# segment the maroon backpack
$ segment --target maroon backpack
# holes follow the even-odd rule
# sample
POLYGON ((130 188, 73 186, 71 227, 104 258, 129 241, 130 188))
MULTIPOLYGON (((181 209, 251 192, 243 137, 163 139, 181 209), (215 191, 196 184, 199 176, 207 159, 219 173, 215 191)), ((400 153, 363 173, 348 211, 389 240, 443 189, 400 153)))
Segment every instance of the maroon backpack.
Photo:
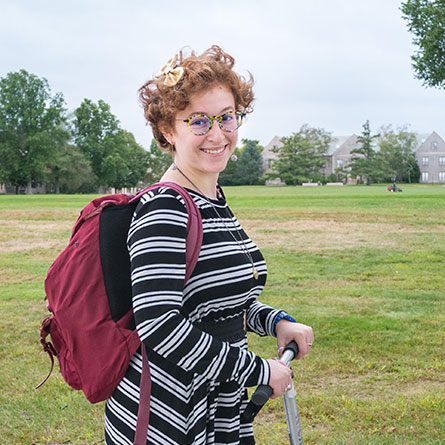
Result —
MULTIPOLYGON (((61 372, 66 382, 74 389, 82 389, 87 399, 94 404, 110 397, 125 374, 131 358, 141 344, 133 319, 129 255, 126 242, 130 223, 135 209, 142 195, 148 191, 161 186, 166 186, 178 192, 184 199, 189 217, 186 242, 186 281, 188 280, 196 264, 202 244, 202 222, 198 208, 186 190, 174 183, 165 182, 153 185, 135 195, 119 194, 104 196, 93 200, 83 209, 73 229, 68 246, 60 254, 49 269, 45 282, 45 290, 48 301, 48 309, 52 314, 43 321, 40 332, 40 342, 51 359, 51 369, 47 377, 37 387, 41 386, 51 374, 55 355, 58 359, 61 372), (51 342, 47 341, 47 335, 51 335, 51 342)), ((145 348, 142 348, 144 363, 141 381, 141 402, 150 396, 149 372, 145 348)), ((148 426, 148 407, 146 399, 144 407, 147 412, 145 421, 148 426)))

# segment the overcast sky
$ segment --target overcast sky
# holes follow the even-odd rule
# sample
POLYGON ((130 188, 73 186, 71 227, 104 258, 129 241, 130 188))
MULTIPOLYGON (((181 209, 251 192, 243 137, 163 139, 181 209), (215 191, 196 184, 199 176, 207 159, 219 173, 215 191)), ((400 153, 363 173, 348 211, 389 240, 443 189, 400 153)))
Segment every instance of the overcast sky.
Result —
POLYGON ((414 78, 410 57, 415 49, 400 11, 400 0, 225 0, 221 1, 81 0, 0 0, 0 78, 10 72, 24 69, 48 80, 53 93, 62 91, 69 110, 74 110, 85 97, 95 101, 102 99, 109 104, 124 128, 132 132, 140 144, 148 148, 152 137, 150 128, 146 126, 137 98, 137 89, 161 67, 180 47, 189 46, 200 52, 217 43, 236 58, 236 70, 242 74, 252 73, 255 79, 256 108, 240 131, 240 136, 258 140, 265 146, 275 135, 288 136, 306 123, 314 127, 321 127, 337 135, 359 134, 365 121, 369 118, 372 131, 376 133, 380 126, 392 124, 395 128, 407 124, 412 131, 428 134, 435 130, 445 139, 445 91, 423 87, 421 82, 414 78))

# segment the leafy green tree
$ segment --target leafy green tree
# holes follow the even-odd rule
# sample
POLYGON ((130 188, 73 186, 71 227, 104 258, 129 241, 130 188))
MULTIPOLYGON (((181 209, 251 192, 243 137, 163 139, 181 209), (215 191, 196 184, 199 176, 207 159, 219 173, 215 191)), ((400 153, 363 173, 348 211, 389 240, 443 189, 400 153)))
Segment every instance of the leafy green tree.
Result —
POLYGON ((259 145, 259 141, 257 140, 241 139, 244 145, 241 149, 241 154, 236 163, 236 174, 238 183, 244 185, 251 185, 258 184, 259 178, 264 174, 263 161, 261 154, 263 147, 259 145))
POLYGON ((149 165, 149 155, 143 147, 137 143, 132 133, 124 130, 120 134, 124 143, 121 147, 123 148, 125 157, 124 161, 129 171, 124 186, 127 187, 134 187, 144 181, 149 165))
POLYGON ((66 144, 58 150, 57 155, 50 164, 47 170, 46 180, 47 186, 47 191, 53 191, 56 193, 93 193, 96 189, 93 174, 89 160, 85 156, 83 152, 78 147, 68 144, 66 144))
POLYGON ((126 187, 133 187, 143 180, 148 167, 148 154, 135 140, 131 133, 124 130, 119 130, 116 134, 109 136, 107 141, 109 152, 102 161, 101 172, 102 179, 106 185, 119 189, 126 187))
POLYGON ((288 185, 295 185, 310 181, 318 181, 322 179, 320 172, 325 163, 323 157, 327 152, 331 138, 331 134, 323 129, 317 128, 313 128, 307 125, 303 125, 300 130, 289 137, 285 137, 281 138, 282 146, 272 150, 278 154, 278 158, 272 163, 274 173, 267 175, 271 178, 278 177, 288 185))
POLYGON ((326 179, 327 182, 346 182, 348 178, 349 174, 349 168, 339 167, 334 170, 334 172, 329 175, 326 179))
POLYGON ((233 154, 237 157, 237 161, 229 160, 226 167, 224 171, 220 173, 218 180, 219 184, 223 186, 232 186, 241 184, 240 179, 237 174, 238 162, 241 156, 240 148, 236 147, 233 154))
POLYGON ((89 160, 93 171, 99 185, 108 186, 106 177, 109 173, 113 161, 108 161, 104 167, 103 163, 105 158, 112 156, 115 149, 115 141, 114 137, 119 133, 119 123, 116 117, 111 113, 110 106, 100 99, 97 104, 88 99, 84 99, 80 106, 74 112, 74 140, 76 144, 83 152, 89 160))
POLYGON ((124 187, 133 187, 144 178, 148 164, 148 155, 135 140, 132 134, 120 128, 119 122, 115 116, 111 113, 110 106, 100 99, 97 104, 86 98, 74 113, 74 139, 89 161, 98 185, 120 189, 124 187))
POLYGON ((381 129, 381 136, 379 140, 380 153, 387 161, 389 177, 384 178, 388 181, 407 182, 417 182, 420 175, 420 171, 415 156, 415 150, 417 147, 417 138, 415 133, 409 131, 404 127, 395 132, 390 125, 381 129))
POLYGON ((66 121, 66 117, 62 93, 52 95, 47 80, 39 77, 24 70, 18 72, 8 73, 6 77, 0 79, 0 181, 16 186, 16 191, 33 181, 39 181, 44 178, 47 165, 56 155, 58 149, 65 144, 69 138, 69 134, 63 127, 66 121))
POLYGON ((416 78, 422 80, 424 85, 432 87, 445 88, 445 2, 442 0, 409 0, 401 4, 401 10, 403 14, 403 18, 407 21, 409 31, 414 35, 413 42, 418 48, 416 53, 412 56, 413 66, 416 78))
POLYGON ((361 179, 368 185, 369 185, 373 182, 383 181, 388 174, 387 159, 374 149, 375 144, 374 140, 378 138, 379 134, 373 135, 371 133, 369 120, 367 120, 363 126, 362 134, 357 138, 360 145, 358 148, 351 150, 352 158, 349 166, 352 175, 360 176, 361 179))
POLYGON ((148 169, 146 172, 144 180, 147 184, 153 184, 159 181, 167 169, 169 168, 173 161, 172 156, 168 153, 162 151, 154 138, 152 141, 148 153, 148 169))

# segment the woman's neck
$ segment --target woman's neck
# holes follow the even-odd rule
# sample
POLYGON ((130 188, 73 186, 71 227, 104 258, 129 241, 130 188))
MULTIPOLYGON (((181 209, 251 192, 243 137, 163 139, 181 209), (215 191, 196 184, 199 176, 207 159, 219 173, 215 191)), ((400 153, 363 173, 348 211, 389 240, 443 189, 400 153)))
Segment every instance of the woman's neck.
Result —
POLYGON ((217 199, 216 187, 218 178, 218 174, 212 175, 197 175, 192 173, 185 168, 178 166, 173 163, 171 167, 166 172, 161 179, 161 181, 172 181, 184 187, 190 188, 203 195, 211 199, 217 199))

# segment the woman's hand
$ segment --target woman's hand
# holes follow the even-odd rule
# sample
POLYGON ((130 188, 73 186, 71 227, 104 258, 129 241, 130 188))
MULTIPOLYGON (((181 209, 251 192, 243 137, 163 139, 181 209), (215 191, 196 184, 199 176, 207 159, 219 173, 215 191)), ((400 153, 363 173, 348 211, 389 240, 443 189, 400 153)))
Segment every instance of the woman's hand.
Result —
POLYGON ((269 365, 270 369, 270 377, 269 384, 273 391, 272 396, 269 398, 274 399, 283 395, 289 387, 292 382, 292 372, 290 368, 282 362, 278 360, 268 359, 267 361, 269 365))
POLYGON ((295 341, 298 345, 299 353, 295 358, 298 360, 304 357, 309 352, 314 341, 314 335, 311 327, 300 323, 296 323, 285 319, 282 319, 277 323, 276 328, 278 352, 280 357, 284 349, 291 341, 295 341))

